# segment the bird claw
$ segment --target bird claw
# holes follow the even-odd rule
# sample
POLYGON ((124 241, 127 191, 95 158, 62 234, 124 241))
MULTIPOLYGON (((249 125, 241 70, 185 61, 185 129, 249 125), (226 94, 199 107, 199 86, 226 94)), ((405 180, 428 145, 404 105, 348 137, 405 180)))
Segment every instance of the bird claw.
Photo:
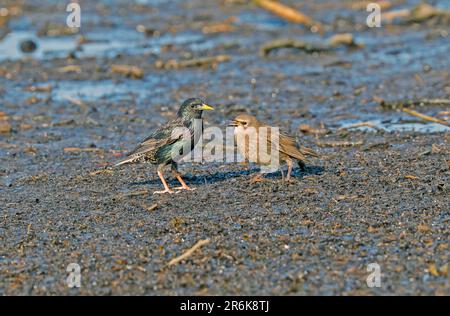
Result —
POLYGON ((154 191, 153 194, 162 194, 166 193, 171 194, 177 193, 179 192, 175 192, 169 189, 168 190, 166 189, 167 190, 158 191, 154 191))
POLYGON ((187 186, 186 187, 182 186, 179 187, 175 187, 174 190, 178 190, 178 192, 182 190, 193 191, 197 188, 191 188, 187 186))

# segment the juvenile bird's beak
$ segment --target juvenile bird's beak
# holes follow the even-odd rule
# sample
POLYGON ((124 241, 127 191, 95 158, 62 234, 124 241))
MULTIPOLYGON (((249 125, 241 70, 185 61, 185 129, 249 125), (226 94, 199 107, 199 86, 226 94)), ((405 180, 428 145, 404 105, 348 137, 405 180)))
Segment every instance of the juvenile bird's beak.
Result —
POLYGON ((202 104, 202 106, 198 109, 203 110, 213 110, 215 109, 211 106, 206 104, 202 104))
POLYGON ((238 125, 237 121, 233 120, 229 122, 228 125, 229 126, 233 126, 234 127, 238 126, 238 125))

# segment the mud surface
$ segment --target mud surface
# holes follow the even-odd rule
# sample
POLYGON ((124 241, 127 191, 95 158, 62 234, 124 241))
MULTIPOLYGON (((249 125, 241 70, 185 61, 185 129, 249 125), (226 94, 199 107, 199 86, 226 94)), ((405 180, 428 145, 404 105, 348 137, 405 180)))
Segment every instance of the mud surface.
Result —
MULTIPOLYGON (((82 29, 74 35, 64 28, 67 13, 60 1, 29 1, 23 4, 7 0, 0 5, 10 12, 0 16, 0 142, 0 294, 133 294, 318 295, 395 294, 450 295, 449 267, 449 127, 423 121, 399 110, 400 103, 416 111, 446 121, 448 102, 427 103, 422 100, 448 100, 449 91, 449 22, 445 19, 431 19, 414 24, 395 23, 377 28, 367 28, 365 7, 356 10, 350 1, 315 1, 309 5, 283 0, 325 24, 324 33, 313 33, 304 26, 289 23, 245 1, 170 1, 99 1, 82 4, 82 29), (256 166, 217 162, 181 164, 185 180, 197 190, 168 196, 151 195, 162 187, 152 166, 138 165, 108 168, 156 126, 173 117, 181 100, 198 95, 217 108, 204 116, 209 126, 221 126, 236 115, 246 111, 295 135, 299 141, 324 155, 312 161, 305 172, 296 169, 292 183, 281 182, 279 174, 270 175, 265 183, 249 184, 249 176, 259 170, 256 166), (286 48, 261 57, 260 47, 273 39, 290 38, 319 43, 337 33, 351 33, 362 48, 339 47, 329 52, 312 53, 286 48), (182 61, 227 54, 230 60, 199 67, 165 69, 168 60, 182 61), (71 262, 81 265, 82 284, 80 289, 68 289, 66 268, 71 262), (367 287, 368 264, 379 263, 382 272, 381 287, 367 287), (115 64, 138 66, 144 72, 143 78, 133 78, 111 70, 115 64), (167 263, 203 239, 211 240, 181 263, 169 267, 167 263), (21 53, 20 43, 28 38, 38 44, 35 52, 21 53), (301 132, 299 126, 307 123, 316 133, 301 132), (369 126, 345 129, 351 124, 370 121, 369 126)), ((393 9, 413 8, 420 1, 392 1, 393 9)), ((434 1, 432 5, 449 10, 446 1, 434 1)))

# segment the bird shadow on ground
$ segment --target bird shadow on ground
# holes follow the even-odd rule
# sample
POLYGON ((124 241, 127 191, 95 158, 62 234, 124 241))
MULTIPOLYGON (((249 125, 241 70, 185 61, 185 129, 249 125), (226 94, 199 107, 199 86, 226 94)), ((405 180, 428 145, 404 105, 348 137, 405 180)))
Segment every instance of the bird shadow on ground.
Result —
MULTIPOLYGON (((221 182, 233 178, 252 175, 259 172, 260 168, 252 168, 248 170, 218 172, 211 174, 204 174, 194 175, 191 173, 187 173, 181 176, 189 185, 194 184, 198 185, 221 182)), ((325 169, 320 166, 307 166, 304 171, 299 168, 294 168, 291 175, 296 179, 300 179, 308 175, 318 175, 323 173, 325 169)), ((160 185, 160 181, 158 177, 150 180, 129 183, 131 186, 150 185, 160 185)), ((174 178, 170 172, 166 172, 165 176, 169 186, 179 185, 178 181, 174 178)), ((281 171, 270 173, 265 175, 265 179, 281 179, 281 171)))
MULTIPOLYGON (((325 169, 323 167, 319 166, 309 166, 303 169, 299 168, 294 168, 292 171, 291 176, 294 178, 299 179, 299 180, 305 176, 310 175, 319 175, 323 173, 325 169)), ((281 179, 281 173, 282 172, 279 171, 265 175, 265 178, 270 179, 281 179)), ((286 170, 284 168, 283 172, 286 177, 286 170)))

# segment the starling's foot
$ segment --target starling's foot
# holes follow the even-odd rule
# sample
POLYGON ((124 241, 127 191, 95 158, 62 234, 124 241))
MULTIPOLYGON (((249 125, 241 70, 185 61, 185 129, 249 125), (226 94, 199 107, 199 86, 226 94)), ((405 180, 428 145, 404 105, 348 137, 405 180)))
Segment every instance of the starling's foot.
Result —
POLYGON ((177 193, 175 192, 170 189, 164 189, 166 190, 158 191, 154 191, 153 194, 162 194, 166 193, 170 194, 177 193))
POLYGON ((175 175, 179 182, 180 182, 181 186, 179 187, 173 188, 176 190, 186 190, 191 191, 196 189, 194 188, 190 188, 181 177, 181 175, 176 172, 175 175))
POLYGON ((157 172, 160 179, 164 187, 164 190, 162 191, 156 191, 152 193, 155 194, 162 194, 167 193, 171 194, 176 193, 170 189, 165 179, 164 178, 163 174, 159 169, 157 172))
POLYGON ((259 175, 256 175, 252 177, 251 176, 250 182, 251 184, 259 182, 263 182, 267 181, 262 174, 257 174, 259 175))

